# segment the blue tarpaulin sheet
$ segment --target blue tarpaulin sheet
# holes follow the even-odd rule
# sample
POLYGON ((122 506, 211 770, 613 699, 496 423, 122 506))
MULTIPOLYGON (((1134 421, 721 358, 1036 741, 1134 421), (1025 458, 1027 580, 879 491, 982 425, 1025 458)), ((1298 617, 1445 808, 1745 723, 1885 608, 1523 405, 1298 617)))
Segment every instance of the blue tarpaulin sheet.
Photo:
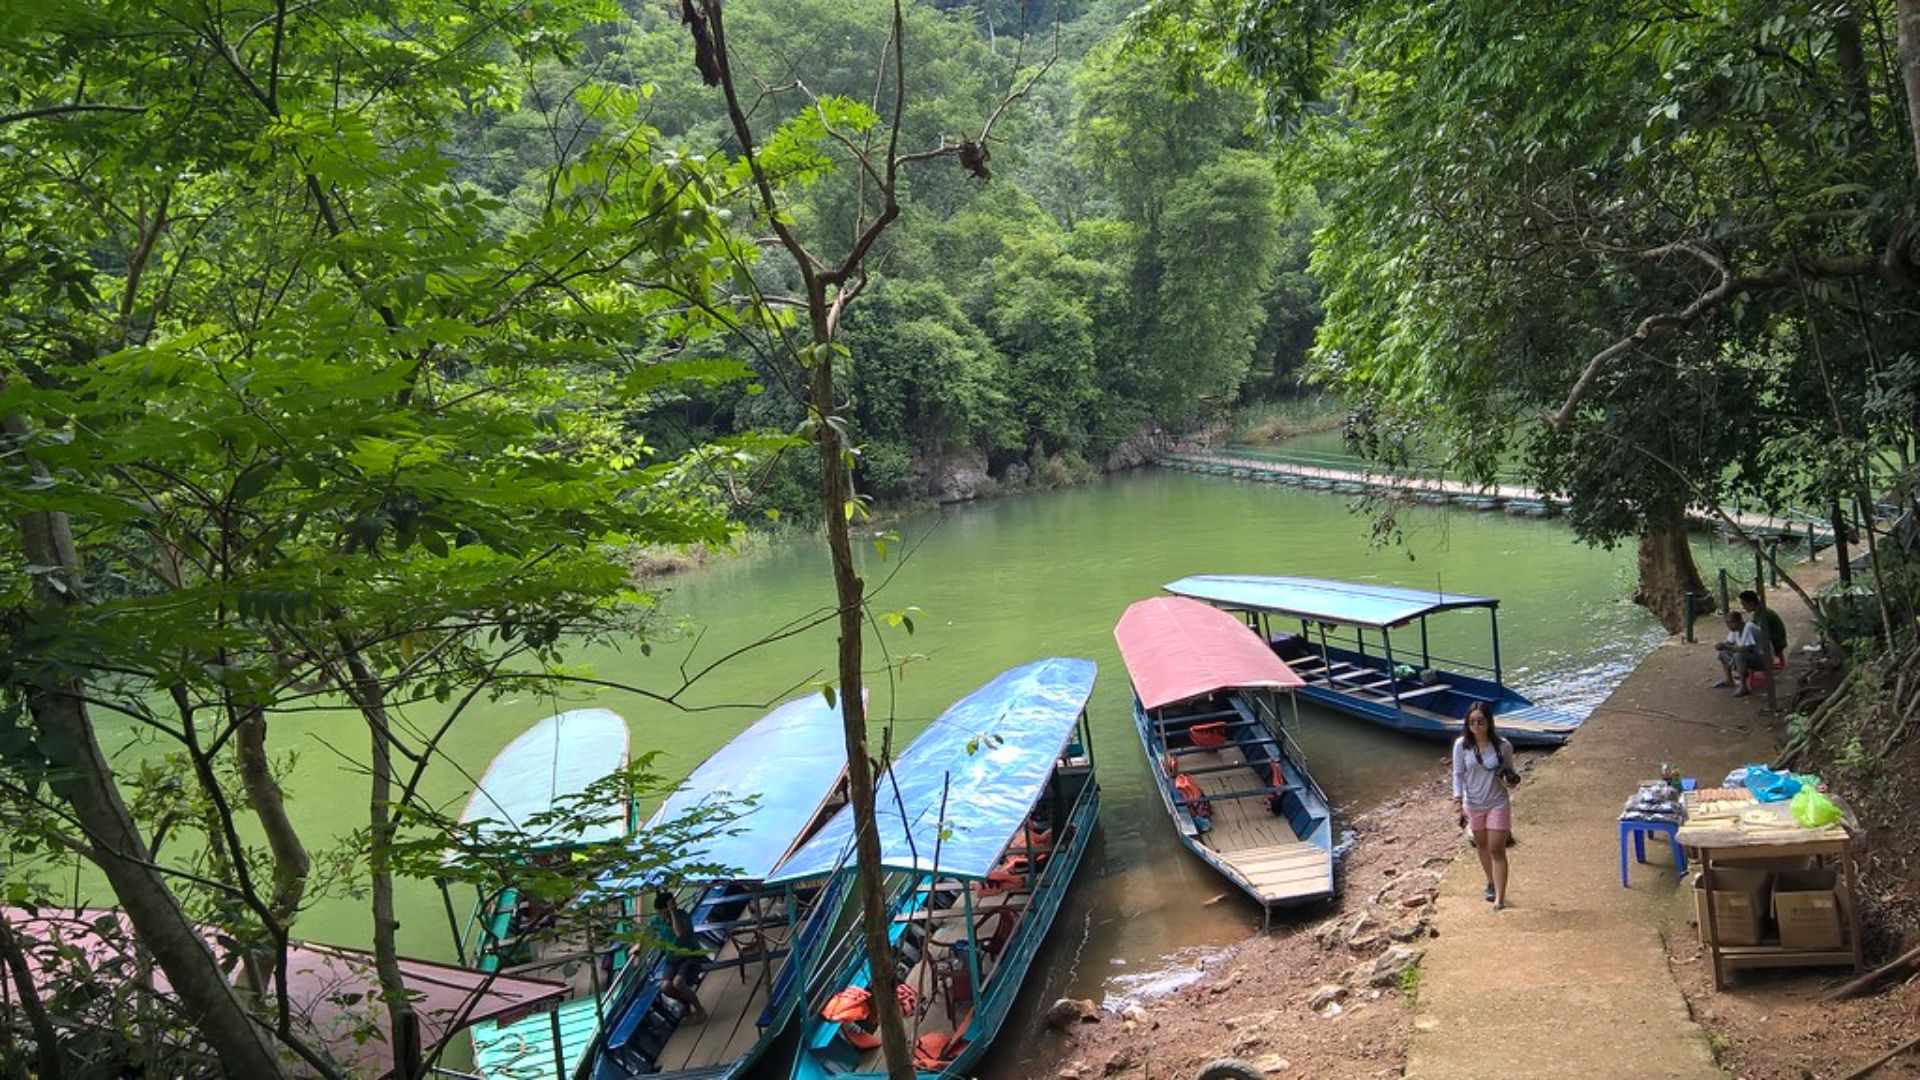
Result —
POLYGON ((646 823, 648 830, 706 806, 728 806, 740 815, 683 854, 681 864, 731 867, 739 880, 763 880, 790 851, 840 780, 846 765, 845 741, 839 709, 817 693, 781 705, 741 733, 702 763, 646 823))
POLYGON ((606 815, 586 829, 562 835, 522 835, 532 817, 552 809, 558 801, 581 794, 594 783, 626 767, 629 733, 623 717, 602 708, 564 712, 541 720, 502 749, 489 765, 460 817, 461 823, 489 822, 481 831, 494 839, 521 838, 533 849, 612 841, 625 835, 629 824, 625 802, 618 799, 607 807, 606 815))
POLYGON ((1499 602, 1492 598, 1321 579, 1248 575, 1201 575, 1184 578, 1163 587, 1169 592, 1226 607, 1285 614, 1343 624, 1376 628, 1396 626, 1408 620, 1448 610, 1477 607, 1494 608, 1499 602))
MULTIPOLYGON (((1091 660, 1053 657, 1009 670, 949 708, 912 742, 876 786, 876 815, 884 867, 905 871, 938 869, 942 876, 982 879, 991 871, 1027 819, 1089 699, 1098 666, 1091 660), (942 791, 946 794, 946 837, 940 836, 942 791)), ((784 882, 824 876, 851 862, 852 810, 846 807, 773 874, 771 881, 784 882)))

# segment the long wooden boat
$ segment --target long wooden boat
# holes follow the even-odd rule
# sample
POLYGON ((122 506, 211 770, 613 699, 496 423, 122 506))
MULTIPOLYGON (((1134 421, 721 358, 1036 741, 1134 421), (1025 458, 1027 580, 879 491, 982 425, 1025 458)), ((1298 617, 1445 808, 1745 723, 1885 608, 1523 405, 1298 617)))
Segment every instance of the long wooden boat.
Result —
POLYGON ((1335 864, 1331 813, 1325 796, 1304 767, 1302 754, 1287 733, 1276 708, 1276 695, 1296 691, 1306 683, 1251 630, 1227 612, 1182 597, 1163 597, 1136 602, 1127 609, 1113 631, 1133 684, 1135 725, 1157 787, 1183 845, 1266 908, 1309 903, 1335 894, 1335 864))
POLYGON ((846 803, 846 755, 839 711, 817 693, 776 708, 706 760, 651 817, 639 835, 659 837, 712 810, 720 822, 666 866, 642 879, 601 883, 606 890, 648 898, 661 882, 677 881, 696 933, 708 951, 696 984, 706 1020, 687 1024, 682 1006, 661 992, 665 957, 656 951, 631 964, 607 997, 602 1024, 577 1075, 582 1080, 653 1076, 713 1080, 740 1075, 762 1057, 789 1022, 800 1001, 804 974, 827 940, 848 880, 769 886, 767 876, 846 803))
MULTIPOLYGON (((466 928, 455 932, 461 960, 482 973, 532 975, 565 983, 569 990, 552 1014, 472 1025, 476 1071, 490 1080, 560 1080, 572 1074, 595 1030, 599 998, 623 965, 625 951, 616 944, 633 916, 629 900, 576 898, 576 904, 595 907, 590 917, 567 918, 563 929, 548 931, 545 925, 557 921, 555 910, 511 886, 480 896, 466 928)), ((558 714, 539 721, 500 751, 480 779, 459 820, 489 838, 513 842, 528 865, 561 862, 576 848, 617 842, 633 833, 638 813, 629 798, 610 801, 586 827, 562 832, 559 826, 539 824, 554 808, 586 798, 595 783, 627 767, 629 735, 625 719, 605 709, 582 709, 558 714)), ((447 897, 449 919, 454 916, 451 895, 447 897)), ((583 895, 593 883, 582 881, 583 895)))
MULTIPOLYGON (((949 708, 908 747, 877 784, 877 824, 883 865, 890 873, 890 963, 910 1005, 907 1021, 919 1077, 968 1076, 999 1032, 1091 839, 1100 804, 1085 709, 1097 674, 1093 661, 1055 657, 1009 670, 949 708)), ((809 989, 792 1076, 798 1080, 886 1075, 868 1001, 860 1011, 873 968, 857 918, 819 963, 809 989)), ((845 810, 774 875, 775 881, 803 881, 829 875, 851 876, 852 814, 845 810)))
POLYGON ((1560 745, 1585 719, 1532 701, 1503 682, 1498 631, 1498 599, 1321 579, 1243 575, 1199 575, 1166 584, 1165 590, 1239 613, 1308 684, 1300 693, 1311 702, 1401 731, 1447 739, 1458 735, 1463 715, 1476 700, 1493 706, 1499 732, 1516 745, 1560 745), (1442 613, 1483 609, 1489 616, 1491 660, 1488 665, 1436 657, 1429 648, 1428 619, 1442 613), (1407 639, 1417 626, 1417 647, 1407 639), (1403 632, 1396 649, 1394 632, 1403 632))

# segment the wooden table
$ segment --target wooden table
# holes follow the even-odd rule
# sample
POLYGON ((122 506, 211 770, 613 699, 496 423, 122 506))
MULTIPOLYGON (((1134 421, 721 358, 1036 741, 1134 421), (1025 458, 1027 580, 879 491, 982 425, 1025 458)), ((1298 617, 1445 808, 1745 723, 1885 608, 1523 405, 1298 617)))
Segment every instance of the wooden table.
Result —
POLYGON ((1844 813, 1841 822, 1819 829, 1805 829, 1792 819, 1789 801, 1752 804, 1737 814, 1710 818, 1693 815, 1692 793, 1688 794, 1690 817, 1677 833, 1682 846, 1696 850, 1704 895, 1706 948, 1712 963, 1715 989, 1726 987, 1726 972, 1745 968, 1850 964, 1858 971, 1863 965, 1858 915, 1856 866, 1853 856, 1853 842, 1864 835, 1852 811, 1837 797, 1829 795, 1844 813), (1786 948, 1776 943, 1747 946, 1720 945, 1713 898, 1715 866, 1730 860, 1807 857, 1836 860, 1844 872, 1845 898, 1841 904, 1843 945, 1832 949, 1786 948))

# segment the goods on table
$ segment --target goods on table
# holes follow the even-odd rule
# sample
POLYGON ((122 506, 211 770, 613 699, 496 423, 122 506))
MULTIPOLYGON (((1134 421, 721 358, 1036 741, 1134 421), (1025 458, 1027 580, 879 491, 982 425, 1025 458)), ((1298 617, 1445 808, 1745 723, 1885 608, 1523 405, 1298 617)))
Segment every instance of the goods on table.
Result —
POLYGON ((1665 822, 1677 824, 1685 820, 1687 811, 1681 800, 1681 793, 1676 786, 1665 781, 1655 781, 1642 784, 1639 790, 1628 801, 1620 817, 1621 821, 1642 821, 1665 822))
POLYGON ((1755 801, 1752 793, 1743 787, 1723 787, 1721 788, 1698 789, 1692 792, 1688 802, 1695 810, 1704 804, 1725 801, 1751 803, 1755 801))

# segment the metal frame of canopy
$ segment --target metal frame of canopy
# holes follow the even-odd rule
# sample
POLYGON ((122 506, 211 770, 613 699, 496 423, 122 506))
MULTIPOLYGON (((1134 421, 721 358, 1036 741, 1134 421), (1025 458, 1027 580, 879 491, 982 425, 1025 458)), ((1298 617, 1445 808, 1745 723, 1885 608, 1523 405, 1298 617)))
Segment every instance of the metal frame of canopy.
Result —
MULTIPOLYGON (((1489 671, 1496 687, 1505 691, 1499 632, 1497 598, 1368 585, 1322 579, 1252 575, 1194 575, 1163 586, 1175 595, 1241 609, 1255 616, 1263 639, 1271 636, 1270 615, 1300 618, 1305 636, 1317 629, 1322 660, 1331 663, 1326 629, 1329 625, 1354 627, 1354 645, 1363 657, 1368 652, 1363 630, 1378 630, 1388 670, 1396 664, 1390 630, 1418 620, 1420 630, 1421 669, 1432 669, 1435 660, 1429 644, 1427 618, 1450 611, 1486 608, 1490 621, 1491 666, 1445 657, 1438 658, 1450 669, 1463 668, 1489 671)), ((1397 706, 1400 694, 1395 686, 1393 698, 1397 706)))

